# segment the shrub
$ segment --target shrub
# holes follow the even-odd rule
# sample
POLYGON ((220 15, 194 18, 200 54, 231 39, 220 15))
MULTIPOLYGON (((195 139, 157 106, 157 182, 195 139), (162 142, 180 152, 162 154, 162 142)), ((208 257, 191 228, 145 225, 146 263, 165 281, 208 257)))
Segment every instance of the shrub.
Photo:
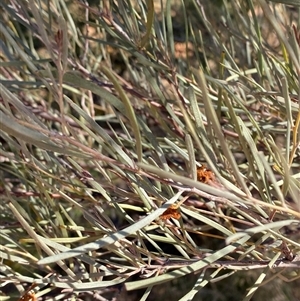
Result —
POLYGON ((295 300, 300 298, 296 288, 299 283, 300 151, 299 125, 300 119, 299 80, 300 76, 298 13, 293 7, 263 1, 144 1, 88 1, 79 2, 10 0, 1 3, 1 113, 1 271, 2 301, 10 297, 21 300, 263 300, 295 300))

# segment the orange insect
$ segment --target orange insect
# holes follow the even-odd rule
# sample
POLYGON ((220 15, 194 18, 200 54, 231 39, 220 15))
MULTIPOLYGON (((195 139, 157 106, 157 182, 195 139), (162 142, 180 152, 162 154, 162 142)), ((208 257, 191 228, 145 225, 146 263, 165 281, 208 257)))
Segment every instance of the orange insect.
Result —
MULTIPOLYGON (((215 174, 204 165, 203 165, 197 169, 197 179, 198 181, 206 184, 213 183, 217 183, 215 176, 215 174)), ((176 219, 178 220, 181 216, 181 215, 178 209, 179 209, 180 205, 187 199, 185 198, 182 200, 177 204, 172 204, 160 217, 161 220, 168 220, 172 218, 176 219)))
POLYGON ((181 216, 180 212, 178 211, 179 205, 173 204, 160 216, 161 221, 162 220, 167 220, 171 218, 177 219, 178 220, 181 216))
POLYGON ((207 167, 203 165, 197 169, 197 180, 200 182, 207 184, 210 182, 216 182, 215 175, 212 171, 207 168, 207 167))

